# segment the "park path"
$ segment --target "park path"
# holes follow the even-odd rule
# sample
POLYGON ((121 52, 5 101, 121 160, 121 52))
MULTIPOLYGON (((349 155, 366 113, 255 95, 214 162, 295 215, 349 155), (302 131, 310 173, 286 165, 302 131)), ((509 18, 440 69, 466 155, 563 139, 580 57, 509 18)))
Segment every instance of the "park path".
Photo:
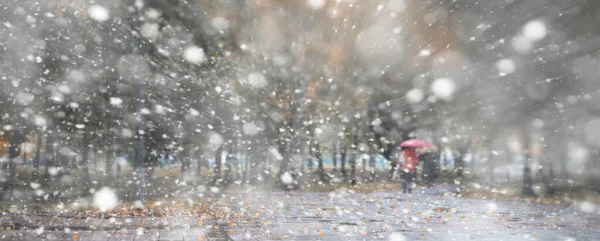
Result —
POLYGON ((597 214, 587 213, 556 203, 540 203, 518 200, 493 200, 471 199, 422 194, 404 195, 396 192, 363 194, 341 190, 332 193, 272 192, 226 193, 210 194, 210 205, 206 201, 206 197, 197 199, 218 213, 207 214, 174 212, 156 217, 148 216, 124 216, 100 217, 96 215, 58 215, 54 213, 38 213, 34 214, 4 213, 0 216, 0 240, 97 240, 108 241, 167 240, 171 241, 208 240, 394 240, 501 240, 509 241, 528 240, 600 240, 600 226, 597 214))

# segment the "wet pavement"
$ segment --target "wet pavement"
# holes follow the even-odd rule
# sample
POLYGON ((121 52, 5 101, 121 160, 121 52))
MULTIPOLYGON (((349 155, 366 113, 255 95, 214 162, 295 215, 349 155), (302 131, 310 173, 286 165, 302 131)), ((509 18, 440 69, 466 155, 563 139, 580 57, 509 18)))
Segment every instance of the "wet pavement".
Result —
POLYGON ((523 240, 600 240, 600 226, 597 214, 585 213, 573 207, 566 207, 558 203, 541 203, 512 200, 507 201, 471 199, 422 194, 405 195, 398 193, 384 193, 362 194, 340 190, 332 193, 302 193, 264 192, 211 194, 212 208, 220 210, 221 215, 169 215, 158 217, 133 217, 119 216, 100 218, 41 215, 22 215, 3 213, 0 217, 0 240, 289 240, 508 240, 512 241, 523 240))
POLYGON ((314 240, 386 240, 396 238, 396 240, 573 240, 600 240, 600 227, 597 215, 580 213, 569 207, 562 207, 558 204, 542 204, 519 201, 498 201, 467 199, 426 195, 405 195, 397 193, 355 194, 343 192, 324 194, 294 194, 267 193, 237 196, 229 202, 234 203, 238 200, 238 206, 254 225, 255 229, 262 229, 269 239, 314 240))

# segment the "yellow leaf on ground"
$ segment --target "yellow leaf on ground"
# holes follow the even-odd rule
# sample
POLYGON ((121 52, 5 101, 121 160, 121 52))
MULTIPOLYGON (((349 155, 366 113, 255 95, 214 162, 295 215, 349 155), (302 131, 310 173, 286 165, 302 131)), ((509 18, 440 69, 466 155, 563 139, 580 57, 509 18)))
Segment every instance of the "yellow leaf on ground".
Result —
POLYGON ((319 236, 324 236, 324 232, 320 230, 318 230, 317 233, 319 236))

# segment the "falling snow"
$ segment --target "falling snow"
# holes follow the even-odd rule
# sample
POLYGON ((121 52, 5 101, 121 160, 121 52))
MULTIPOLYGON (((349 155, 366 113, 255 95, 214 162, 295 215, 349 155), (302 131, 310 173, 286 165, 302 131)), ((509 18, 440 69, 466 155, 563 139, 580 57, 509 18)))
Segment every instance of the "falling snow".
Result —
POLYGON ((98 5, 93 5, 88 8, 88 10, 89 16, 94 20, 100 22, 104 22, 110 19, 110 13, 108 9, 102 6, 98 5))
POLYGON ((117 196, 112 188, 104 187, 94 193, 93 203, 95 207, 96 207, 102 211, 106 211, 114 208, 118 205, 118 201, 117 196))
POLYGON ((187 46, 183 51, 183 56, 185 60, 191 63, 198 65, 202 64, 206 59, 205 54, 202 48, 195 46, 187 46))
POLYGON ((600 5, 594 0, 566 1, 535 0, 527 1, 406 0, 198 1, 147 0, 61 1, 3 1, 0 10, 0 127, 0 240, 391 240, 599 240, 600 194, 600 78, 597 15, 600 5))
POLYGON ((434 81, 431 86, 431 89, 433 93, 437 98, 448 101, 452 100, 454 93, 456 89, 455 83, 450 79, 446 78, 441 78, 434 81))

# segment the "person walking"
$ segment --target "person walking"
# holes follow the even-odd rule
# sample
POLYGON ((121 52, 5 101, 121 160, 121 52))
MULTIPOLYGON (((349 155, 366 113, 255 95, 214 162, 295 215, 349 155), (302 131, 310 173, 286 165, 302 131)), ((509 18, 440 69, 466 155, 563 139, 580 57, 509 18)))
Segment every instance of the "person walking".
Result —
POLYGON ((416 168, 418 164, 418 158, 415 149, 411 147, 402 147, 401 151, 401 155, 399 155, 399 159, 398 163, 400 163, 400 158, 404 158, 404 162, 400 171, 400 177, 403 181, 402 182, 403 193, 411 193, 412 189, 412 185, 415 181, 416 177, 416 168))
POLYGON ((423 163, 423 169, 422 173, 421 180, 429 184, 435 180, 438 176, 438 165, 437 160, 439 159, 438 157, 438 153, 433 149, 426 149, 422 152, 424 153, 419 153, 418 157, 419 161, 423 163))

